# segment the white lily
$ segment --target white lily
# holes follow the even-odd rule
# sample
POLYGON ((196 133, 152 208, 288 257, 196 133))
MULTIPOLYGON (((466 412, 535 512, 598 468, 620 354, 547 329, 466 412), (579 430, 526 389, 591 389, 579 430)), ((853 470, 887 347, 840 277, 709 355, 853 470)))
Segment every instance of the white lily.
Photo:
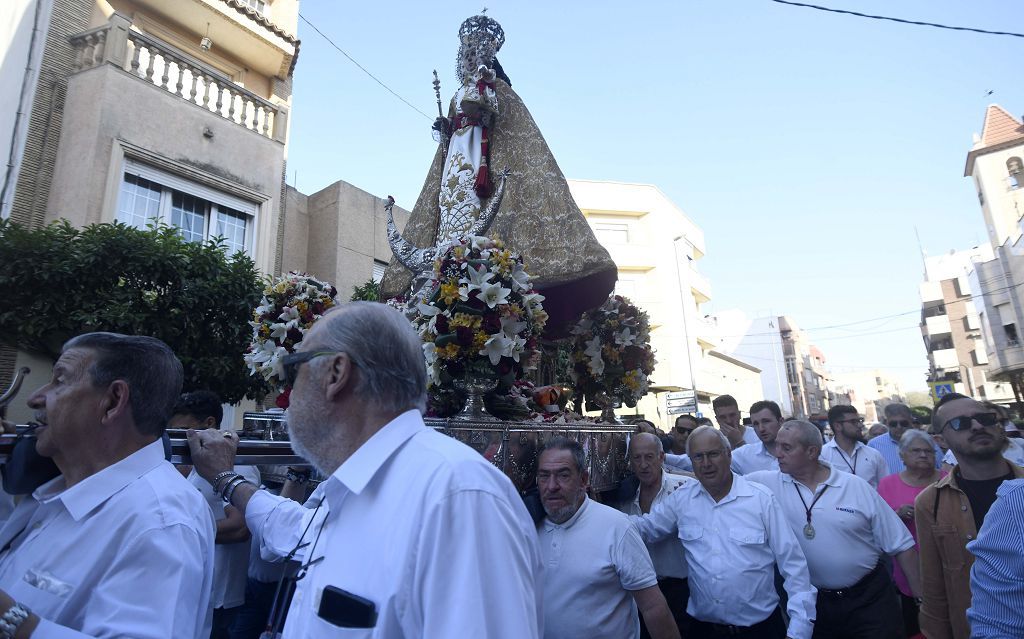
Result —
POLYGON ((508 296, 511 292, 511 289, 505 288, 498 283, 489 284, 482 288, 476 297, 488 305, 492 310, 496 305, 508 303, 508 296))
POLYGON ((503 317, 500 321, 503 334, 509 338, 513 338, 523 331, 527 326, 527 322, 521 322, 509 317, 503 317))
POLYGON ((530 275, 525 270, 521 264, 516 264, 514 269, 510 276, 515 288, 518 290, 528 290, 530 286, 530 275))
POLYGON ((502 357, 510 353, 511 340, 499 333, 490 336, 485 343, 484 348, 479 351, 479 354, 488 356, 492 365, 497 365, 502 357))
MULTIPOLYGON (((571 335, 581 335, 587 333, 593 327, 593 321, 587 318, 582 318, 574 325, 570 331, 571 335)), ((530 296, 523 296, 525 298, 530 296)))
POLYGON ((482 250, 486 248, 491 242, 490 238, 483 236, 470 236, 469 239, 471 248, 477 250, 482 250))
POLYGON ((623 347, 632 345, 636 342, 637 336, 630 331, 629 327, 627 327, 614 334, 615 343, 618 345, 623 347))
POLYGON ((482 290, 483 287, 491 283, 490 281, 492 275, 486 267, 482 265, 476 268, 472 267, 467 268, 468 277, 460 278, 459 283, 461 284, 468 285, 466 289, 466 293, 476 290, 482 290))
POLYGON ((291 307, 285 306, 282 311, 278 318, 282 322, 290 322, 288 321, 299 319, 299 313, 295 307, 291 307))
POLYGON ((509 348, 509 356, 516 362, 520 362, 520 356, 524 353, 526 345, 526 339, 516 336, 511 338, 509 348))
POLYGON ((585 342, 586 346, 584 353, 590 360, 589 366, 592 372, 598 376, 602 375, 604 370, 604 361, 602 357, 602 346, 600 341, 600 337, 597 336, 585 342))

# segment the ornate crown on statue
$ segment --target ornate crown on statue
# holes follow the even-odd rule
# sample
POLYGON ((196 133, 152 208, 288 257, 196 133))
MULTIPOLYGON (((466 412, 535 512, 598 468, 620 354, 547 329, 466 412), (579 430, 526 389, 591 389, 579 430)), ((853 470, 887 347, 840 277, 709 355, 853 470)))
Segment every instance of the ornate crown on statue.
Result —
POLYGON ((465 44, 477 45, 487 41, 494 42, 494 51, 499 52, 504 43, 505 36, 502 28, 499 23, 485 15, 481 14, 466 19, 460 27, 459 32, 460 41, 465 44))

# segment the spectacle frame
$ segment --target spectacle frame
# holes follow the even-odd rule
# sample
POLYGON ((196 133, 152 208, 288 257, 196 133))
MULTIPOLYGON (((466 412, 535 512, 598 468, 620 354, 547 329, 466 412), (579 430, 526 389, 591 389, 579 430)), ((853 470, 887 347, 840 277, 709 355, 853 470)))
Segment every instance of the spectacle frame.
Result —
POLYGON ((285 355, 281 360, 286 385, 290 387, 294 387, 300 365, 320 356, 338 354, 342 351, 301 351, 285 355))
POLYGON ((943 428, 949 427, 953 430, 957 432, 970 429, 974 421, 985 427, 992 427, 1001 424, 996 413, 991 412, 989 413, 977 413, 977 414, 955 417, 945 422, 943 428))

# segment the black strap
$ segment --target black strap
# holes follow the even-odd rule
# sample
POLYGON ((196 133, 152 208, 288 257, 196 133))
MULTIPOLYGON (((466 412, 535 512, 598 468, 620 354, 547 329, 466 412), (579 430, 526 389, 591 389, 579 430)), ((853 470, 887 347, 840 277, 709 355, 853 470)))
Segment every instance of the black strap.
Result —
POLYGON ((798 482, 794 481, 794 487, 805 509, 807 521, 807 524, 811 524, 812 516, 812 509, 816 503, 826 491, 829 485, 825 484, 821 491, 817 493, 809 506, 807 504, 800 491, 798 482))

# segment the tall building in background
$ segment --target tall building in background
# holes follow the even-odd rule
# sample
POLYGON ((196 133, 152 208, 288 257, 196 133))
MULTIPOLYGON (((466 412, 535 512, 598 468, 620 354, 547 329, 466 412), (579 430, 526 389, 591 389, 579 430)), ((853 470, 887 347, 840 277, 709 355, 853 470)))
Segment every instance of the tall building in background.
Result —
POLYGON ((968 278, 970 290, 977 291, 975 303, 987 361, 987 380, 1008 382, 1018 405, 1024 403, 1024 345, 1021 340, 1021 331, 1024 325, 1024 245, 1021 241, 1022 233, 1021 219, 1024 214, 1024 124, 997 104, 987 108, 981 135, 974 135, 974 144, 967 157, 964 175, 973 179, 993 254, 991 259, 976 262, 968 278))
POLYGON ((919 287, 922 307, 921 316, 921 330, 929 362, 929 382, 948 382, 956 392, 965 393, 983 400, 1006 403, 1012 400, 1012 392, 1008 384, 989 380, 987 348, 982 337, 981 321, 970 282, 970 274, 976 262, 985 262, 993 259, 992 247, 986 244, 971 249, 925 258, 925 279, 919 287))
MULTIPOLYGON (((155 219, 179 228, 186 239, 202 241, 221 235, 229 252, 241 250, 249 254, 263 273, 276 274, 281 270, 286 212, 284 182, 293 73, 298 53, 298 0, 6 0, 0 10, 7 19, 0 34, 7 51, 0 73, 0 142, 11 165, 5 167, 0 184, 0 215, 31 229, 62 218, 75 226, 117 221, 140 228, 155 219)), ((16 365, 27 364, 34 370, 25 387, 29 389, 48 376, 49 364, 21 352, 0 352, 0 386, 8 381, 16 365)))
POLYGON ((779 316, 778 321, 782 342, 788 384, 793 404, 793 416, 803 418, 824 416, 830 406, 828 392, 829 374, 825 366, 825 356, 818 347, 811 343, 803 331, 798 327, 793 319, 787 316, 779 316))
MULTIPOLYGON (((716 395, 729 394, 753 395, 759 383, 757 366, 731 358, 711 355, 717 345, 714 326, 705 319, 700 307, 711 299, 711 283, 699 272, 698 263, 706 255, 703 231, 656 187, 651 185, 569 179, 570 191, 603 246, 607 248, 618 268, 618 281, 615 292, 628 298, 649 315, 657 363, 652 380, 658 387, 696 392, 699 411, 710 415, 710 402, 716 395)), ((636 410, 665 429, 672 424, 678 404, 667 392, 650 394, 641 401, 636 410)))

